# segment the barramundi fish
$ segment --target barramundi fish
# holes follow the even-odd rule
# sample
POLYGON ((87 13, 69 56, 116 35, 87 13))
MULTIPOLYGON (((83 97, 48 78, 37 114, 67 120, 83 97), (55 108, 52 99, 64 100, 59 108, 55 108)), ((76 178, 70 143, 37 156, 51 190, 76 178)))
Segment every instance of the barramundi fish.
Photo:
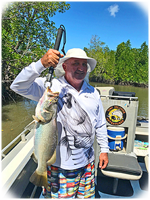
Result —
POLYGON ((34 152, 33 154, 34 160, 37 160, 38 165, 36 170, 32 175, 30 178, 30 182, 31 182, 35 185, 39 186, 43 186, 47 187, 48 182, 47 179, 47 166, 50 165, 54 164, 56 160, 56 150, 58 133, 57 132, 57 124, 56 120, 57 110, 57 105, 59 93, 57 92, 52 92, 48 86, 47 88, 37 105, 35 112, 35 116, 32 117, 35 119, 34 140, 34 152))

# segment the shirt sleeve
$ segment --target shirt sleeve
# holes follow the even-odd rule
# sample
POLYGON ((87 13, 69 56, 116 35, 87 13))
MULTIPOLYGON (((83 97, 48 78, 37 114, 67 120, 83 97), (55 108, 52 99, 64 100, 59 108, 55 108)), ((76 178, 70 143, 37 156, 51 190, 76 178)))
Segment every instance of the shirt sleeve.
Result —
POLYGON ((39 77, 41 73, 41 72, 45 70, 45 68, 42 64, 40 59, 39 61, 31 63, 29 66, 24 68, 18 75, 13 82, 10 87, 13 91, 27 98, 37 101, 40 99, 43 94, 43 93, 45 90, 44 84, 45 80, 45 78, 39 77))
POLYGON ((97 124, 96 129, 96 138, 101 150, 101 153, 108 153, 109 149, 108 142, 107 132, 106 123, 104 111, 101 100, 99 97, 99 111, 97 124))

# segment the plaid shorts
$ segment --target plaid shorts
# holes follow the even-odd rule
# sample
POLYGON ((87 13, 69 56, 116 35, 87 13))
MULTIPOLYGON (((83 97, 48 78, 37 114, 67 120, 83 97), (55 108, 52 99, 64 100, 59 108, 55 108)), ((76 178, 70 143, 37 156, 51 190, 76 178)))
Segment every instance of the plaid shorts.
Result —
POLYGON ((73 170, 66 170, 52 166, 48 166, 47 172, 48 176, 48 186, 46 190, 46 193, 45 198, 95 198, 95 167, 94 160, 93 162, 88 164, 88 165, 83 168, 81 168, 73 170))

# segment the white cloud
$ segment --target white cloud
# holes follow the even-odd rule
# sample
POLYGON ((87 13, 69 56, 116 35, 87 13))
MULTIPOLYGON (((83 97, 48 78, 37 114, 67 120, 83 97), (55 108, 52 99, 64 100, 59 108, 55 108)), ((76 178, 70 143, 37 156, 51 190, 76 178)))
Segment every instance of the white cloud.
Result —
POLYGON ((110 15, 115 17, 117 12, 119 11, 119 6, 116 4, 112 5, 108 8, 108 10, 110 13, 110 15))

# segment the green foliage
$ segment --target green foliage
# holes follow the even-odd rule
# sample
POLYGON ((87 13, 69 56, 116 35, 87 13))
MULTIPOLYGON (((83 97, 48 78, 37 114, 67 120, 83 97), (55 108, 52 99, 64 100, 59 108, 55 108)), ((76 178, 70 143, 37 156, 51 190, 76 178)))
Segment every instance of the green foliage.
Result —
POLYGON ((105 70, 104 65, 105 67, 106 60, 103 55, 103 47, 105 43, 101 42, 100 43, 99 37, 95 36, 97 37, 93 36, 90 42, 91 44, 90 43, 90 48, 88 49, 85 48, 84 50, 88 53, 87 54, 94 58, 95 58, 96 62, 97 60, 97 66, 99 67, 95 68, 95 70, 90 74, 94 76, 95 76, 96 73, 97 78, 100 78, 101 76, 101 74, 103 74, 105 70))
POLYGON ((122 83, 127 84, 125 83, 134 84, 148 84, 148 47, 145 42, 142 44, 140 49, 132 48, 131 47, 131 43, 129 39, 126 43, 123 42, 117 46, 117 50, 115 51, 110 50, 107 46, 103 46, 106 44, 102 42, 101 42, 99 37, 97 36, 92 36, 92 38, 90 42, 89 48, 84 48, 84 49, 88 55, 89 56, 95 58, 97 61, 97 65, 96 67, 90 75, 90 80, 94 81, 115 83, 117 84, 122 83))
POLYGON ((147 84, 148 82, 148 47, 145 42, 142 44, 140 49, 131 48, 131 44, 129 39, 126 43, 122 43, 119 45, 118 45, 116 53, 116 62, 115 69, 116 73, 115 80, 119 82, 140 83, 141 84, 142 83, 147 84))
POLYGON ((64 2, 34 2, 20 2, 10 3, 7 7, 2 14, 2 79, 6 80, 13 79, 20 72, 22 68, 30 64, 31 62, 36 61, 41 58, 46 51, 50 48, 53 48, 54 44, 54 40, 56 36, 57 30, 54 21, 51 20, 52 17, 59 12, 63 13, 70 8, 70 5, 64 2))

